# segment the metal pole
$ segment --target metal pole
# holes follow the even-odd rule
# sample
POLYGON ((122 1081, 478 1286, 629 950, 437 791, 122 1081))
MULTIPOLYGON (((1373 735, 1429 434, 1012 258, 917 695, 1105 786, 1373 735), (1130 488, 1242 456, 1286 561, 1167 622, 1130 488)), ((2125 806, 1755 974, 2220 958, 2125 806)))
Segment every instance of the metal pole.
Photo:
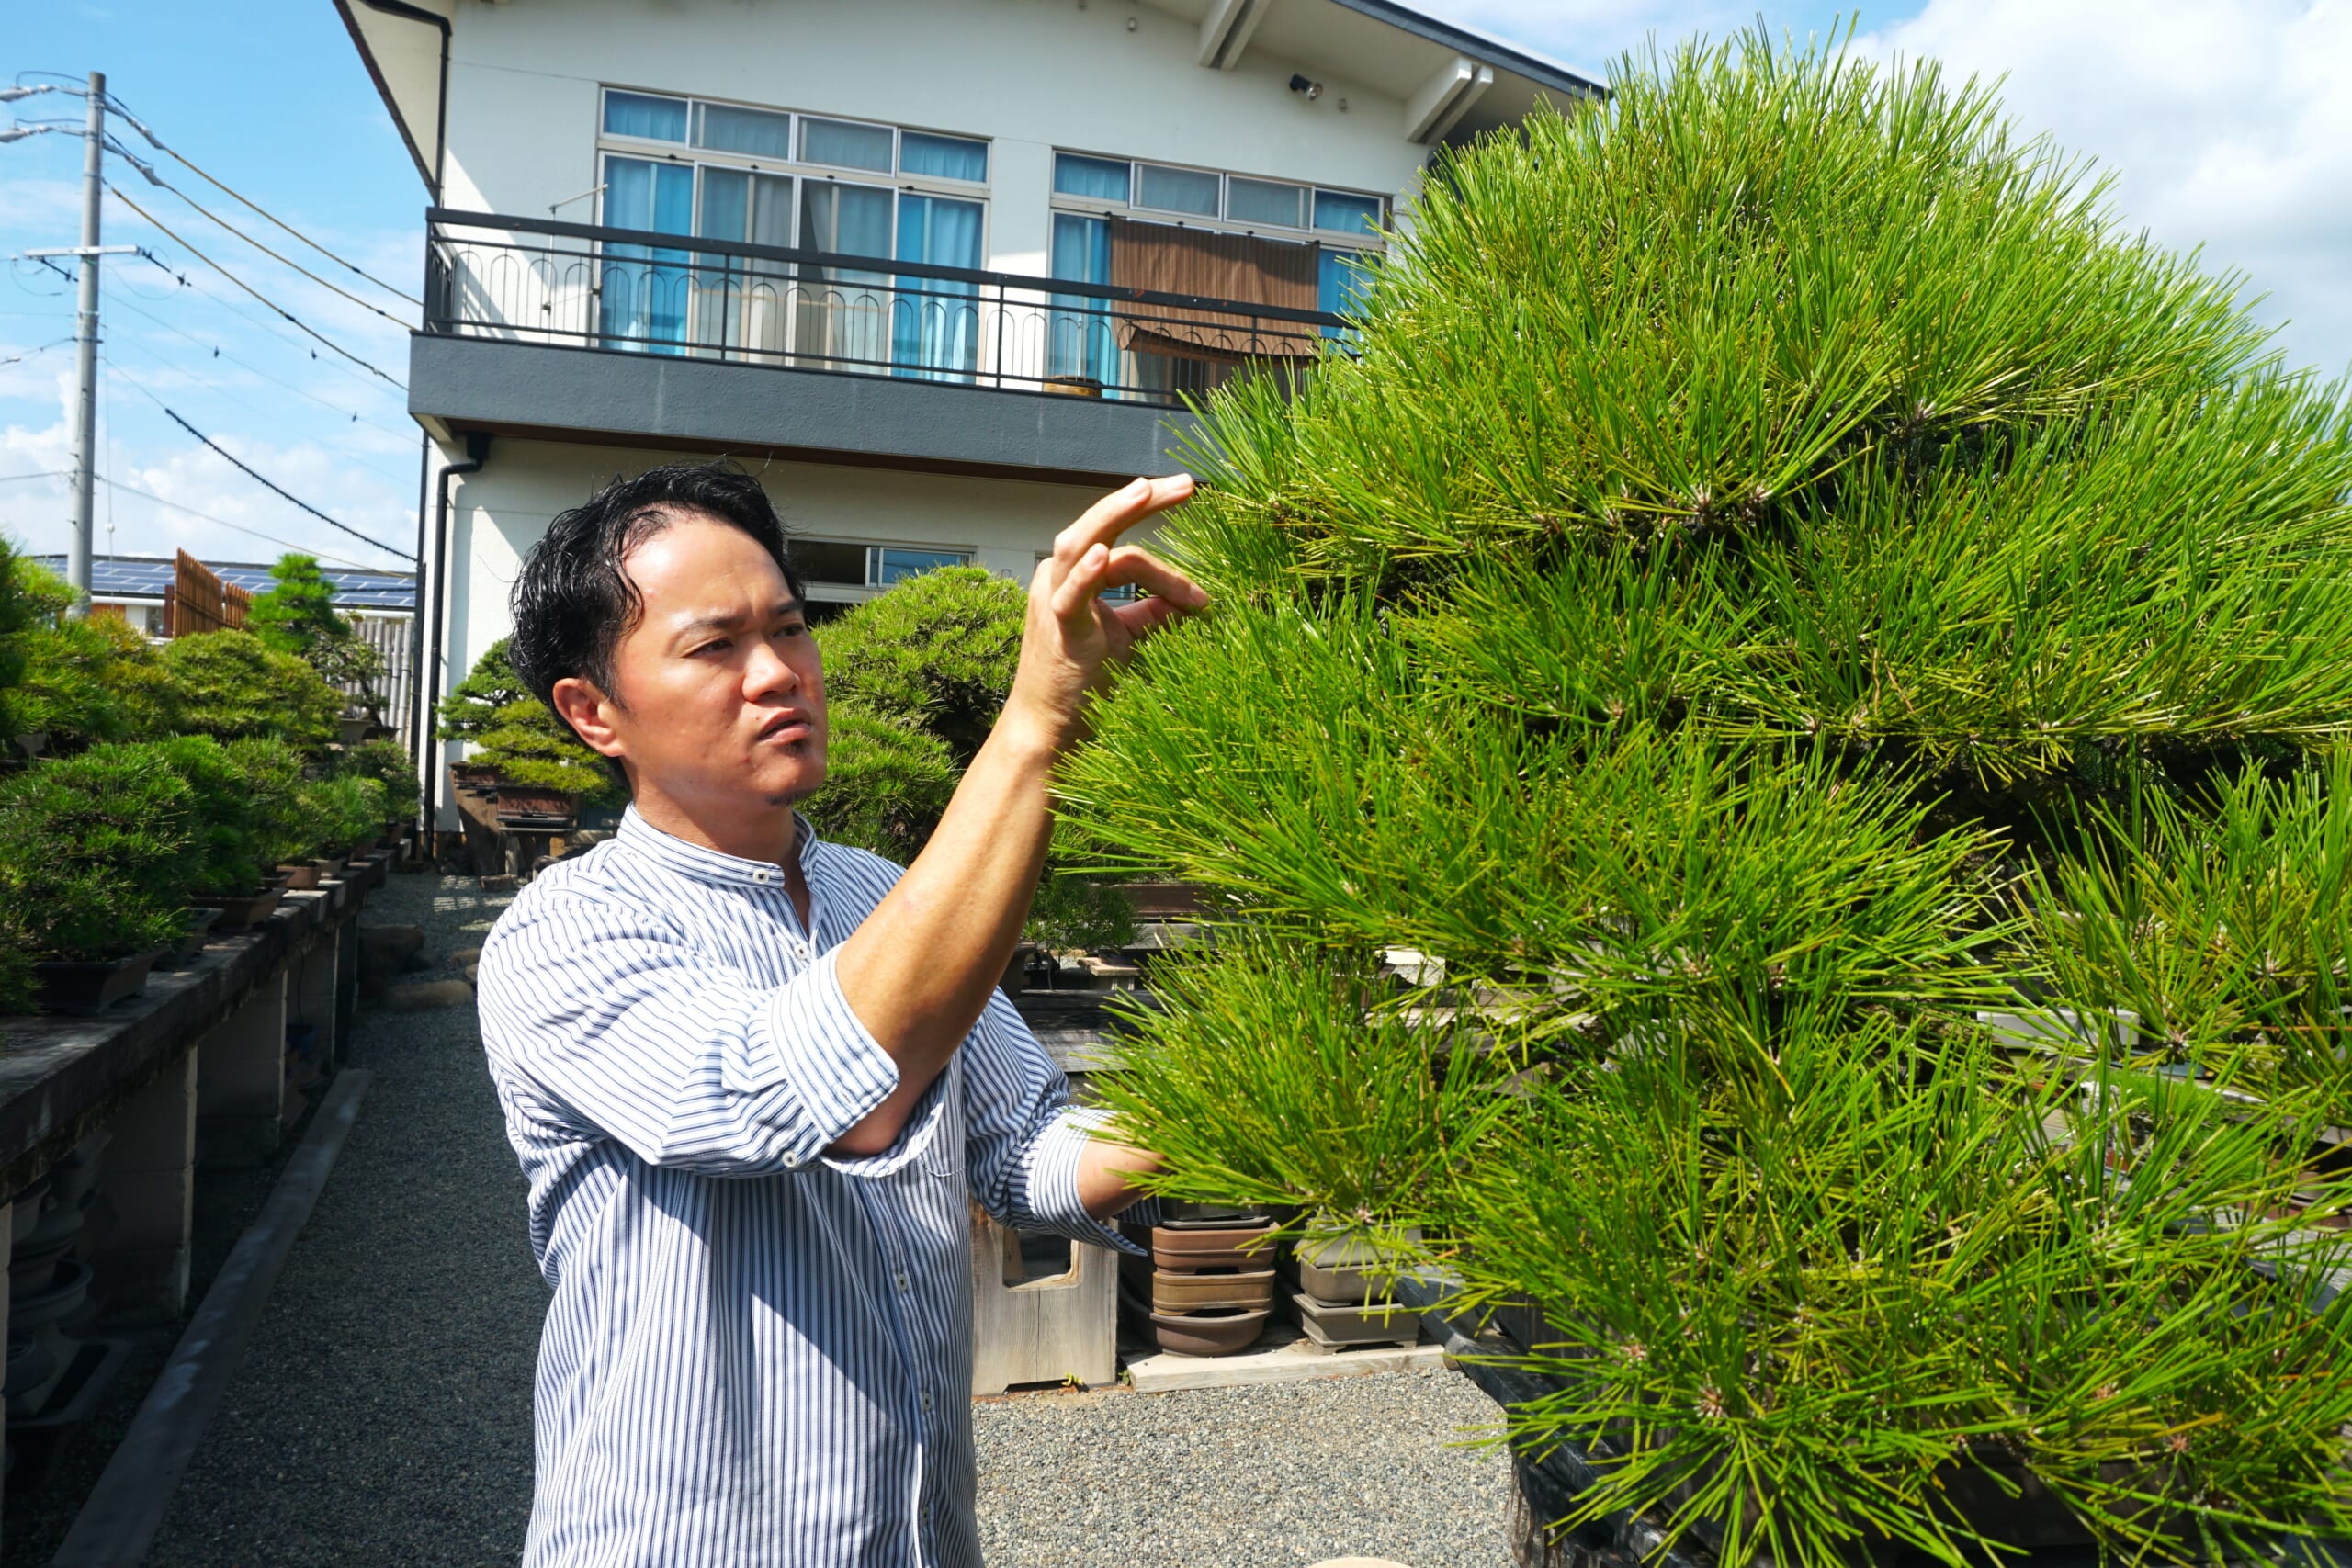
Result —
POLYGON ((92 578, 100 254, 103 179, 102 165, 105 112, 105 76, 95 71, 88 77, 87 117, 76 339, 78 387, 75 418, 73 535, 68 558, 67 579, 75 597, 68 614, 78 618, 88 614, 92 578))

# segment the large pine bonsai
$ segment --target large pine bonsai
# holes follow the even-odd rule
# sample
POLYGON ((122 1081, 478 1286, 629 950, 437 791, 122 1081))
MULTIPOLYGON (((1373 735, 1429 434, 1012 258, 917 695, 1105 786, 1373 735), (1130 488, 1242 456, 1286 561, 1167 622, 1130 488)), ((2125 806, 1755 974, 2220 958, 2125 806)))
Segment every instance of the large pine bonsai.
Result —
POLYGON ((1109 1093, 1180 1196, 1286 1201, 1404 1235, 1461 1281, 1457 1305, 1517 1303, 1494 1350, 1526 1392, 1505 1414, 1523 1461, 1572 1444, 1606 1462, 1555 1526, 1743 1560, 1841 1563, 1883 1542, 1980 1561, 2004 1511, 1954 1514, 1953 1476, 2036 1477, 2108 1543, 2187 1556, 2232 1537, 2351 1526, 2352 1315, 2324 1129, 2351 1124, 2352 769, 2329 755, 2352 731, 2352 420, 2341 389, 2285 372, 2223 280, 2124 234, 2082 165, 2009 135, 1989 95, 1755 39, 1623 66, 1607 107, 1478 146, 1441 169, 1363 305, 1357 360, 1334 359, 1291 401, 1269 381, 1221 394, 1201 436, 1206 488, 1168 541, 1221 605, 1147 648, 1065 776, 1074 820, 1114 861, 1220 888, 1237 910, 1212 953, 1172 969, 1109 1093))

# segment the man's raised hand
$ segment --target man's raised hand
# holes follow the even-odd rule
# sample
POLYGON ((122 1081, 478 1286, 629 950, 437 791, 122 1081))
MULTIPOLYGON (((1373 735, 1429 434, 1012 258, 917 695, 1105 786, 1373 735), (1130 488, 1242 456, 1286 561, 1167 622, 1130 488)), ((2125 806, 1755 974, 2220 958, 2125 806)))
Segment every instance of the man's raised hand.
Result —
POLYGON ((1139 547, 1116 543, 1125 530, 1188 499, 1195 487, 1189 474, 1157 479, 1140 479, 1102 499, 1057 536, 1052 555, 1039 564, 1033 578, 1022 653, 1005 716, 1035 723, 1057 748, 1068 744, 1082 732, 1084 703, 1112 666, 1125 660, 1142 637, 1207 604, 1207 594, 1182 573, 1139 547), (1107 590, 1124 586, 1141 589, 1152 596, 1115 605, 1099 597, 1107 590))

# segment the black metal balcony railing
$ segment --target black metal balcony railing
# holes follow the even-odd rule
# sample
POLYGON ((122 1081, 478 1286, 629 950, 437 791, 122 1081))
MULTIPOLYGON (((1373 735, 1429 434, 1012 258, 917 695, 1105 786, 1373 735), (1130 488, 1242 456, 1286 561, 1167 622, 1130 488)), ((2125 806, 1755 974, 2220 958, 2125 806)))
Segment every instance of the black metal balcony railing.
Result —
POLYGON ((1310 367, 1329 344, 1346 345, 1347 322, 1319 311, 751 243, 434 208, 429 213, 425 333, 1023 389, 1174 404, 1245 372, 1293 377, 1310 367))

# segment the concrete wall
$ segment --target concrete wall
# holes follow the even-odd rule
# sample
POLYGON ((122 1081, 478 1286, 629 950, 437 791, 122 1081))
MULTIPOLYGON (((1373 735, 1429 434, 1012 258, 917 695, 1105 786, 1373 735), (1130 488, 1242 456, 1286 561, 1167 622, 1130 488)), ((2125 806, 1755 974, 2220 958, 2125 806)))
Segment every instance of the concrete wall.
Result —
MULTIPOLYGON (((750 0, 510 0, 458 6, 451 51, 447 206, 533 216, 594 186, 599 85, 608 85, 871 119, 992 140, 987 265, 995 270, 1046 275, 1051 150, 1062 147, 1405 197, 1428 152, 1401 135, 1401 101, 1319 70, 1326 90, 1313 102, 1287 90, 1293 62, 1255 51, 1233 72, 1197 65, 1198 28, 1152 8, 1102 0, 861 0, 855 6, 750 0)), ((565 207, 560 217, 587 221, 595 210, 586 200, 565 207)))

